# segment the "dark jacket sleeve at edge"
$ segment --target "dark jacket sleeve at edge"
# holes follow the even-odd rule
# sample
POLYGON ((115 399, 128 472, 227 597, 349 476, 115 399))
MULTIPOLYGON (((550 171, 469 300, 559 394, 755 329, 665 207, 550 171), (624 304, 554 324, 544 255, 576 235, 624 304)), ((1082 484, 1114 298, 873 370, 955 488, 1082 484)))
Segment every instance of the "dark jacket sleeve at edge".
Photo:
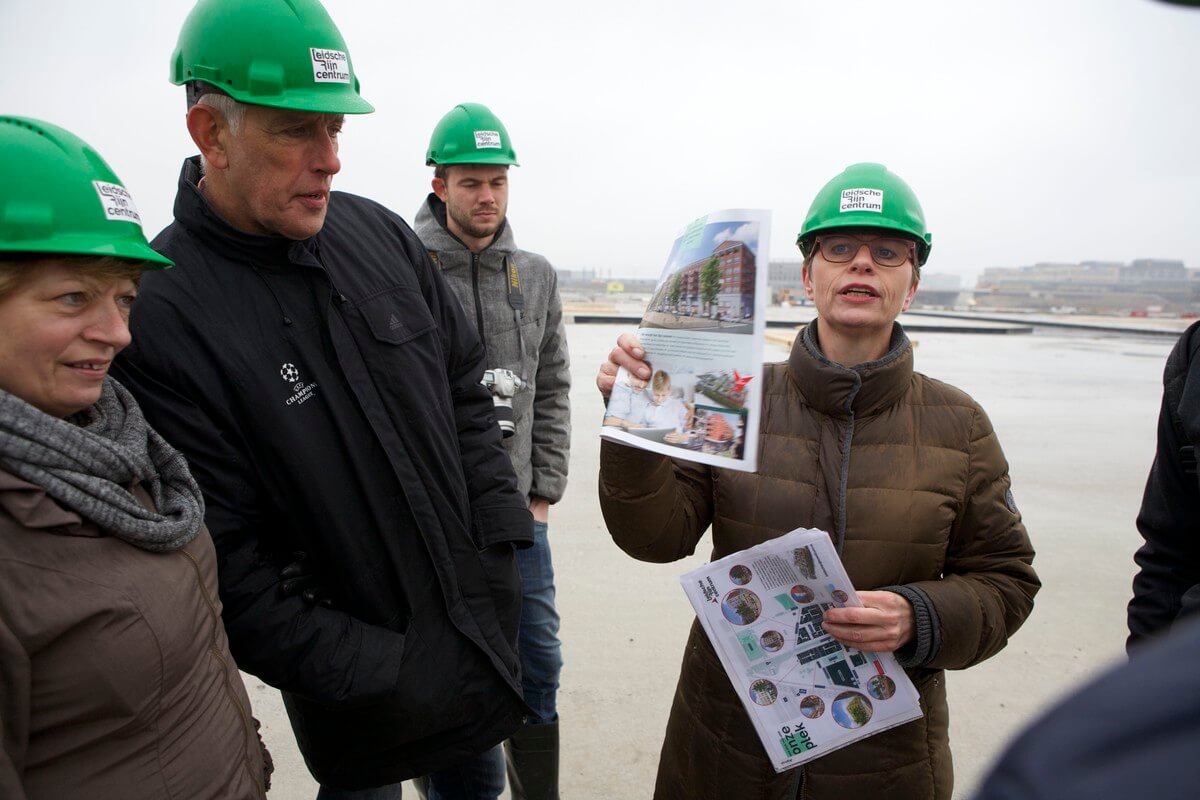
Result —
MULTIPOLYGON (((1167 629, 1181 613, 1200 605, 1200 485, 1195 474, 1187 474, 1183 464, 1180 448, 1188 442, 1181 441, 1173 421, 1174 410, 1165 391, 1158 421, 1157 451, 1147 481, 1136 526, 1145 541, 1133 557, 1140 569, 1133 581, 1133 596, 1128 606, 1129 648, 1167 629)), ((1168 359, 1163 382, 1186 375, 1180 395, 1178 412, 1188 433, 1200 426, 1200 369, 1191 370, 1188 355, 1191 338, 1199 334, 1191 328, 1179 341, 1168 359)))

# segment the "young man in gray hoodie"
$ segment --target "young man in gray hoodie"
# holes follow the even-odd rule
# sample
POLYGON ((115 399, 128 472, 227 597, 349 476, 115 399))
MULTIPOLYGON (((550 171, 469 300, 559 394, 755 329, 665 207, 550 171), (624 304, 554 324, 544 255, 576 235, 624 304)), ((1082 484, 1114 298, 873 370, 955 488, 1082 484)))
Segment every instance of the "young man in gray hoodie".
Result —
POLYGON ((556 274, 545 257, 519 249, 506 218, 509 167, 518 165, 507 131, 498 118, 482 105, 464 102, 447 113, 434 129, 426 161, 435 167, 431 193, 416 215, 415 230, 476 327, 488 356, 484 383, 491 389, 507 450, 534 517, 535 545, 516 554, 524 591, 518 644, 524 696, 533 713, 508 742, 458 767, 428 775, 425 787, 429 800, 497 798, 504 786, 504 756, 514 800, 558 800, 558 723, 556 695, 562 663, 553 573, 547 528, 549 506, 561 499, 566 483, 570 439, 569 362, 556 274))

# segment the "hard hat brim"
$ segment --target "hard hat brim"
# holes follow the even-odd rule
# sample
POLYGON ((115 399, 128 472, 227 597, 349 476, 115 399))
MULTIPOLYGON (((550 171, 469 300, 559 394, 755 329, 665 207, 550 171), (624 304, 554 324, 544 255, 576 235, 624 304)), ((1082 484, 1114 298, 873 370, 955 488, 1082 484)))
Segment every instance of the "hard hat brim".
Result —
POLYGON ((471 164, 519 166, 519 162, 503 153, 485 156, 481 155, 478 151, 460 156, 441 158, 427 158, 426 166, 445 165, 467 165, 471 164))
POLYGON ((146 268, 169 268, 174 266, 174 262, 147 245, 126 241, 99 243, 95 242, 96 236, 60 236, 50 239, 10 242, 0 247, 0 252, 33 253, 51 255, 109 257, 135 261, 146 262, 155 266, 146 268))
POLYGON ((210 85, 239 102, 249 105, 255 105, 292 110, 318 113, 355 115, 373 113, 376 108, 355 92, 310 91, 292 90, 280 95, 259 95, 200 79, 196 82, 210 85))

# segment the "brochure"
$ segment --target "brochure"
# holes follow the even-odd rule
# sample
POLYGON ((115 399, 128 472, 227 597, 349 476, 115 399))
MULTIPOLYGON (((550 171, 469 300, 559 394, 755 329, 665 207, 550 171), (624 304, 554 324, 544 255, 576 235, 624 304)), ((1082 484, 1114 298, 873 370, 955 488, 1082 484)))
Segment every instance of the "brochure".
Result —
POLYGON ((853 742, 921 717, 918 692, 892 655, 862 652, 846 647, 822 630, 822 619, 830 607, 861 606, 827 532, 814 529, 798 529, 783 536, 726 557, 683 575, 680 579, 706 633, 744 705, 776 770, 781 773, 853 742))
POLYGON ((620 369, 605 413, 601 436, 671 456, 742 471, 755 471, 759 420, 770 213, 762 210, 733 209, 714 212, 691 223, 676 237, 653 296, 645 312, 637 333, 653 373, 649 381, 640 379, 620 369))

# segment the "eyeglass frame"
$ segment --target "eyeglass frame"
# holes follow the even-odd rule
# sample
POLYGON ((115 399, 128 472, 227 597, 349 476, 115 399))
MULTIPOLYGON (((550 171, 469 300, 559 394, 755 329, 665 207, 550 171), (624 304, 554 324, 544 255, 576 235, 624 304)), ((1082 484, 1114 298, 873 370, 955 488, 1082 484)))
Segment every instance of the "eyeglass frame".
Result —
POLYGON ((832 231, 815 235, 813 240, 814 248, 814 253, 820 253, 825 260, 831 263, 847 263, 852 262, 862 247, 866 246, 873 264, 882 268, 893 269, 904 265, 906 261, 912 262, 914 269, 919 268, 917 261, 917 247, 915 242, 903 236, 892 236, 885 234, 865 234, 875 237, 869 241, 861 238, 863 234, 855 234, 832 231), (871 243, 880 240, 891 240, 903 242, 907 248, 907 258, 896 264, 888 264, 881 262, 877 259, 871 243), (841 260, 835 259, 826 254, 822 246, 823 240, 834 237, 842 237, 858 243, 858 247, 846 258, 841 260))

